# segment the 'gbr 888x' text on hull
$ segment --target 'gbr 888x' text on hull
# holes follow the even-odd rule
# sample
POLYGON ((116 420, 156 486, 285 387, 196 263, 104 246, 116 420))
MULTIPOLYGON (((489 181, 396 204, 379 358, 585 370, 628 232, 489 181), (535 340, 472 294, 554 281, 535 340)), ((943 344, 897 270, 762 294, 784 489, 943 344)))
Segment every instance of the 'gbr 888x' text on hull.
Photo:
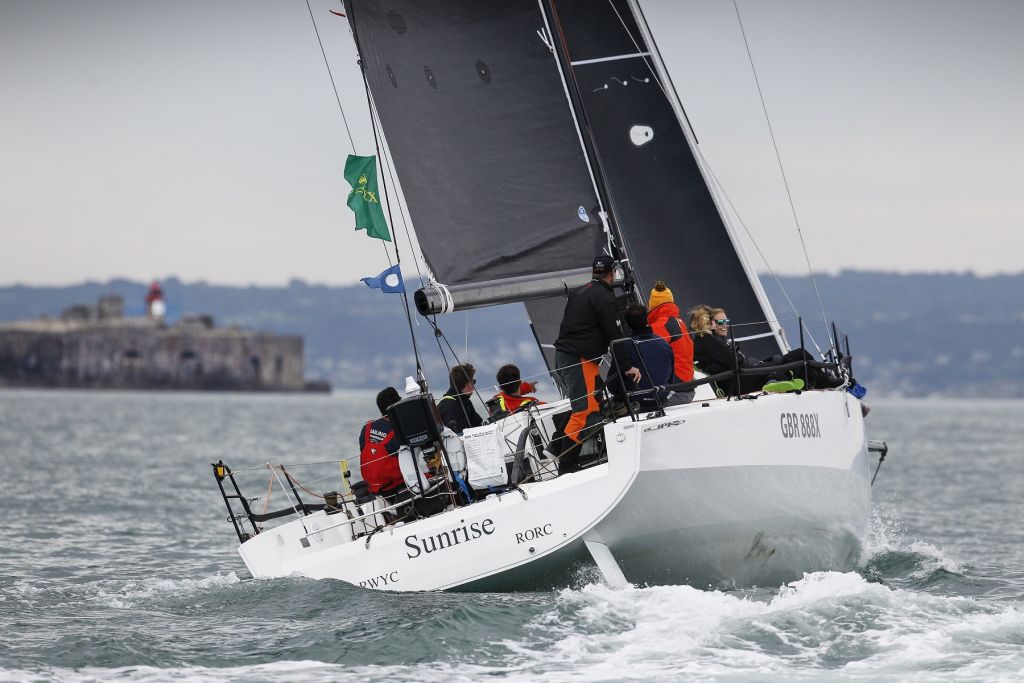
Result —
POLYGON ((642 433, 640 471, 624 500, 596 527, 628 580, 637 583, 688 583, 698 586, 776 584, 800 577, 805 571, 849 569, 857 562, 870 513, 870 466, 860 402, 843 390, 767 396, 754 400, 696 403, 684 411, 670 411, 663 417, 634 425, 642 433))

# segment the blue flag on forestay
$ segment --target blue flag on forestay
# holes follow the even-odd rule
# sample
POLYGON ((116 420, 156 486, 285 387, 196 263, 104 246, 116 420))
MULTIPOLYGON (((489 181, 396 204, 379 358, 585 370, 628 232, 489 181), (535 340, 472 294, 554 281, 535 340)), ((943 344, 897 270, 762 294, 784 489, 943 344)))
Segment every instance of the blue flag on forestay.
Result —
POLYGON ((400 264, 397 264, 385 270, 375 277, 366 277, 361 279, 368 287, 380 289, 386 293, 401 293, 405 292, 404 282, 400 270, 400 264))

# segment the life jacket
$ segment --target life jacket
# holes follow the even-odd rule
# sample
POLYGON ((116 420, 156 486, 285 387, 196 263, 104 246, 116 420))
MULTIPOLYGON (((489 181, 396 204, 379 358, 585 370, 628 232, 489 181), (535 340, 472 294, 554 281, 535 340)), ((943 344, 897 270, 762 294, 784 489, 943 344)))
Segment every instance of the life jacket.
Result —
POLYGON ((517 411, 523 406, 537 401, 536 397, 528 396, 512 396, 504 392, 499 392, 495 398, 500 410, 511 413, 517 411))
POLYGON ((393 428, 380 442, 373 442, 371 434, 372 421, 368 421, 364 430, 363 446, 360 455, 360 468, 361 474, 371 492, 376 494, 382 491, 389 491, 404 483, 397 457, 391 456, 387 449, 388 443, 396 436, 393 428))
POLYGON ((648 315, 648 321, 654 333, 668 342, 674 353, 674 373, 679 380, 686 382, 693 380, 693 341, 683 321, 679 316, 679 310, 677 305, 671 302, 667 302, 652 309, 648 315))

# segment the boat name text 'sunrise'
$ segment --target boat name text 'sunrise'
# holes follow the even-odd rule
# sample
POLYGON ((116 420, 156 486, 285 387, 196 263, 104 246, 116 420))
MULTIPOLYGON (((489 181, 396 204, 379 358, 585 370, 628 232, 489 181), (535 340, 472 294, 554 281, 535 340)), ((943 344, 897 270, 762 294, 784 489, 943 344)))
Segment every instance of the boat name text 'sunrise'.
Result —
MULTIPOLYGON (((463 533, 463 541, 468 542, 494 533, 494 521, 488 518, 480 522, 474 522, 467 526, 459 526, 449 531, 443 531, 420 540, 415 533, 405 538, 405 545, 415 553, 407 551, 407 557, 411 559, 417 558, 424 552, 429 553, 451 547, 460 543, 459 533, 463 533)), ((460 520, 463 524, 465 520, 460 520)))

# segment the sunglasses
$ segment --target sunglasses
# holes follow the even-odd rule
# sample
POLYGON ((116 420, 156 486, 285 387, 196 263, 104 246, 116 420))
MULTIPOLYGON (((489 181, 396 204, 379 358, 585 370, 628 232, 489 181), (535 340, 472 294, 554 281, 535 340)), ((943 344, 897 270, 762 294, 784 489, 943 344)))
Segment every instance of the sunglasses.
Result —
POLYGON ((723 319, 714 320, 715 324, 722 325, 729 325, 731 321, 727 318, 723 319))

